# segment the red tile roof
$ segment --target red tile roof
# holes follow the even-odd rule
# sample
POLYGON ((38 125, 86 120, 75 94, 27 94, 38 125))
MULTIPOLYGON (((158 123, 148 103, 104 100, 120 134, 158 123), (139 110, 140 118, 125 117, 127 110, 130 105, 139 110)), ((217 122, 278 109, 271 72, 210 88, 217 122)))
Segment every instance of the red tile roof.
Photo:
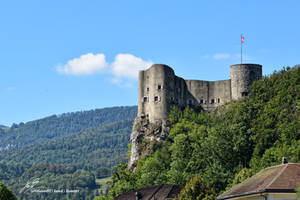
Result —
POLYGON ((288 163, 286 164, 278 165, 261 170, 260 172, 241 183, 234 186, 228 191, 224 193, 217 197, 217 199, 229 199, 234 197, 263 192, 295 192, 297 185, 300 181, 300 163, 296 164, 297 163, 288 163))

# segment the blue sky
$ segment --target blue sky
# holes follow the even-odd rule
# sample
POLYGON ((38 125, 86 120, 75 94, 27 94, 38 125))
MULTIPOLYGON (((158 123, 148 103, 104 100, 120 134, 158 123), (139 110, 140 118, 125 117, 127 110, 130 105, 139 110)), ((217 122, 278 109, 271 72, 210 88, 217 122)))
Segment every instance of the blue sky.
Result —
POLYGON ((240 62, 239 54, 240 50, 240 36, 242 32, 245 37, 244 52, 245 62, 263 64, 263 74, 269 74, 276 70, 280 70, 283 66, 299 64, 299 53, 300 40, 299 15, 300 1, 294 0, 283 1, 259 0, 244 1, 232 0, 206 0, 184 1, 168 0, 160 1, 156 0, 116 1, 84 0, 18 1, 0 1, 0 124, 9 125, 13 123, 25 122, 54 114, 107 107, 137 104, 137 87, 136 72, 154 63, 166 63, 174 69, 176 74, 187 79, 220 80, 229 78, 229 66, 240 62))

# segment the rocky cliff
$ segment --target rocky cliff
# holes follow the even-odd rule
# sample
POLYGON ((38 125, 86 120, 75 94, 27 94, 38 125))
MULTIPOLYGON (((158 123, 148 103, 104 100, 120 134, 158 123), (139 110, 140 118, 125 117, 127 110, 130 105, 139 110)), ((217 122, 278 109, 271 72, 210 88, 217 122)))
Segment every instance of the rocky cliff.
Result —
POLYGON ((171 123, 167 120, 160 120, 153 122, 155 123, 150 123, 148 118, 146 117, 138 117, 140 116, 136 117, 134 122, 130 139, 131 141, 131 147, 130 158, 128 164, 128 168, 132 171, 134 171, 136 167, 137 161, 144 156, 150 155, 152 152, 152 148, 154 143, 161 142, 165 140, 166 139, 171 128, 171 123))

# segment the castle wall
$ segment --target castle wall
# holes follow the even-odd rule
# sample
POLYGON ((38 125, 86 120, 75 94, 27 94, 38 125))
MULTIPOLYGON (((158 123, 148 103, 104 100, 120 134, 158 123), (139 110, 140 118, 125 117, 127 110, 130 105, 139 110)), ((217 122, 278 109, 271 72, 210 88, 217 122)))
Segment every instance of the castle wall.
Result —
MULTIPOLYGON (((199 104, 206 110, 210 110, 220 105, 222 105, 230 101, 231 99, 231 84, 230 80, 214 81, 192 80, 186 80, 186 83, 188 91, 189 91, 196 101, 195 104, 199 104)), ((186 104, 189 104, 188 100, 187 100, 186 104)))
POLYGON ((235 100, 247 96, 250 90, 250 85, 253 81, 261 78, 262 74, 262 66, 260 65, 249 64, 235 65, 231 66, 230 71, 231 79, 227 80, 215 81, 191 80, 185 80, 182 78, 175 75, 173 69, 166 65, 156 64, 147 69, 139 72, 139 93, 138 116, 148 117, 150 122, 154 122, 158 120, 167 119, 171 106, 174 104, 181 106, 192 105, 201 105, 203 109, 209 111, 234 99, 235 100))

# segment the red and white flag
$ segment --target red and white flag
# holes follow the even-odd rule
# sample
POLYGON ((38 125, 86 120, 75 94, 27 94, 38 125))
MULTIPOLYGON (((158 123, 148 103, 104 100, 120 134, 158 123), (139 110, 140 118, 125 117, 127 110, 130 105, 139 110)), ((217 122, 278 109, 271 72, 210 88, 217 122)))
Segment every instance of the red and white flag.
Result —
POLYGON ((241 43, 244 43, 245 38, 243 37, 245 36, 241 36, 241 43))

